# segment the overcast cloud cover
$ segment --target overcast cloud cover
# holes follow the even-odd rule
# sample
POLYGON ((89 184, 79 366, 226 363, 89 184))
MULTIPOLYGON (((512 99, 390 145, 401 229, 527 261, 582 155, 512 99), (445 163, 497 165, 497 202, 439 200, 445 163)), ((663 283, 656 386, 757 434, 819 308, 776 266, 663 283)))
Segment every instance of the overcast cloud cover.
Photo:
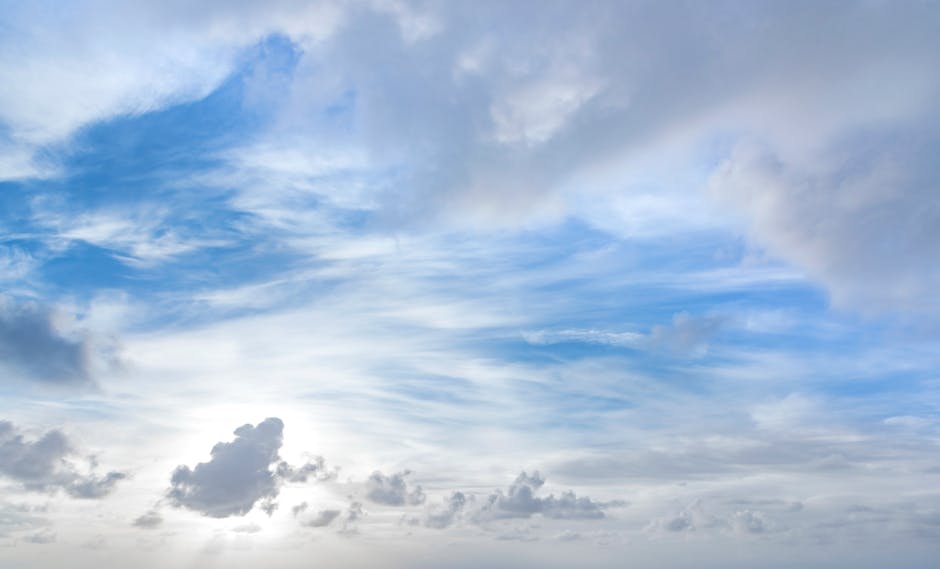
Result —
POLYGON ((739 567, 924 568, 940 562, 940 396, 940 111, 940 8, 935 2, 551 1, 12 2, 0 2, 0 565, 28 569, 59 567, 384 567, 410 569, 569 567, 739 567))

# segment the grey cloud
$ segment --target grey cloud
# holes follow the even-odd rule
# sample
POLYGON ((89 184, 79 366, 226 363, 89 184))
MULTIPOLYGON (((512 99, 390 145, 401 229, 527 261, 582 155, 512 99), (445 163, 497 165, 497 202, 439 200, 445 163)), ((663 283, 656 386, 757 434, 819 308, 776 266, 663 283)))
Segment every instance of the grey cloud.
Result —
POLYGON ((23 538, 23 541, 33 544, 44 545, 55 543, 57 540, 57 534, 50 531, 43 531, 29 535, 23 538))
POLYGON ((937 308, 931 293, 938 285, 936 186, 940 179, 935 159, 939 125, 933 103, 940 86, 935 57, 940 14, 927 3, 719 3, 600 1, 585 10, 571 3, 440 3, 410 7, 437 24, 437 30, 414 42, 393 12, 361 10, 323 44, 303 54, 283 107, 296 134, 314 152, 338 141, 345 149, 369 149, 373 170, 396 172, 395 190, 378 191, 387 220, 417 225, 432 217, 513 224, 527 214, 567 214, 567 197, 603 168, 666 141, 692 149, 725 137, 732 147, 749 132, 767 148, 756 157, 733 155, 719 170, 712 185, 715 193, 751 220, 757 240, 813 274, 841 299, 875 307, 937 308), (355 93, 356 132, 325 124, 322 117, 349 93, 355 93), (493 33, 509 24, 514 33, 493 33))
POLYGON ((604 511, 609 507, 623 505, 623 502, 596 502, 587 497, 579 497, 572 491, 563 492, 560 496, 537 497, 536 493, 545 481, 536 471, 532 476, 523 471, 510 486, 506 492, 499 491, 489 496, 486 503, 476 515, 476 521, 485 521, 491 519, 528 518, 536 514, 555 519, 597 519, 606 517, 604 511))
POLYGON ((79 456, 65 435, 62 431, 55 430, 49 431, 35 441, 28 441, 11 422, 0 421, 0 474, 17 481, 27 490, 48 492, 62 490, 72 497, 83 499, 95 499, 105 497, 113 491, 117 482, 127 477, 125 473, 111 472, 99 477, 93 473, 81 474, 75 465, 75 461, 87 463, 87 467, 92 469, 96 466, 93 460, 79 456))
MULTIPOLYGON (((283 484, 289 482, 299 483, 332 480, 337 476, 337 469, 328 469, 323 458, 319 457, 298 467, 281 460, 278 452, 282 445, 284 424, 279 418, 268 418, 255 426, 245 424, 234 431, 234 441, 217 443, 210 452, 211 460, 191 468, 181 464, 171 476, 171 488, 166 494, 173 505, 197 511, 207 516, 219 518, 245 515, 255 506, 270 517, 280 505, 275 501, 283 484)), ((295 516, 306 508, 306 502, 292 509, 295 516)))
MULTIPOLYGON (((329 526, 329 525, 342 514, 341 510, 329 509, 319 511, 316 516, 311 519, 302 522, 302 525, 309 527, 313 527, 317 528, 329 526)), ((358 516, 354 519, 358 519, 358 516)))
MULTIPOLYGON (((756 536, 786 530, 782 526, 773 520, 769 513, 754 509, 729 509, 725 507, 719 507, 717 512, 710 508, 706 508, 703 500, 696 500, 674 515, 655 520, 647 527, 648 531, 672 533, 711 531, 756 536)), ((792 515, 794 511, 777 508, 778 512, 783 514, 788 513, 792 515)))
POLYGON ((50 522, 35 514, 43 513, 43 509, 28 505, 0 503, 0 537, 6 537, 21 532, 35 530, 46 526, 50 522))
POLYGON ((316 456, 312 462, 308 462, 299 467, 295 467, 285 462, 279 463, 277 467, 277 476, 286 481, 305 483, 309 480, 322 481, 334 480, 338 475, 338 469, 328 469, 324 458, 320 456, 316 456))
POLYGON ((387 475, 376 470, 367 480, 367 498, 376 503, 393 506, 412 505, 422 504, 426 499, 421 486, 415 486, 410 488, 405 478, 409 475, 410 471, 405 471, 387 475))
POLYGON ((67 335, 56 323, 56 314, 51 310, 33 302, 15 302, 0 295, 0 366, 8 368, 13 374, 35 381, 49 384, 76 385, 92 383, 96 347, 89 333, 78 331, 67 335))
POLYGON ((849 140, 839 140, 813 158, 793 157, 765 145, 741 146, 718 170, 710 183, 713 193, 749 217, 753 236, 768 248, 806 269, 813 276, 827 285, 836 303, 873 311, 896 310, 936 314, 940 309, 935 293, 940 283, 940 217, 937 197, 940 184, 940 168, 934 159, 940 146, 940 117, 929 116, 915 126, 864 129, 849 140))
POLYGON ((292 516, 297 517, 301 513, 305 512, 308 509, 309 505, 307 502, 301 502, 291 508, 292 516))
POLYGON ((133 521, 134 526, 145 529, 152 529, 160 526, 163 522, 163 517, 158 511, 152 510, 140 516, 133 521))
POLYGON ((430 508, 424 519, 424 525, 431 528, 442 529, 449 527, 455 522, 467 503, 468 500, 464 493, 457 491, 451 494, 445 501, 443 507, 430 508))
POLYGON ((244 515, 260 501, 276 498, 279 490, 279 481, 272 467, 276 468, 279 461, 278 452, 282 444, 283 422, 276 418, 268 418, 255 426, 245 424, 234 431, 235 439, 231 442, 219 442, 211 449, 211 461, 197 464, 193 470, 184 465, 177 468, 170 479, 172 487, 166 495, 174 505, 194 510, 208 516, 219 518, 237 515, 244 515))
POLYGON ((700 500, 696 500, 688 506, 672 516, 655 520, 648 526, 647 530, 672 533, 687 532, 709 529, 729 529, 730 525, 728 521, 707 512, 700 500))

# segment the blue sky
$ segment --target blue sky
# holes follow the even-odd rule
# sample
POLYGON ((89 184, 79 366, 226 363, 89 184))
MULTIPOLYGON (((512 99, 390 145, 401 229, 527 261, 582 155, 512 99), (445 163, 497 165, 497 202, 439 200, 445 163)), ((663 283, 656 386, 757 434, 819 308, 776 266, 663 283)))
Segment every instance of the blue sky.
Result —
POLYGON ((940 207, 935 151, 938 143, 937 7, 919 3, 716 2, 288 2, 148 2, 0 3, 0 497, 0 565, 29 569, 134 564, 143 568, 305 566, 433 568, 621 567, 625 558, 640 567, 925 567, 935 565, 940 534, 939 353, 940 207))

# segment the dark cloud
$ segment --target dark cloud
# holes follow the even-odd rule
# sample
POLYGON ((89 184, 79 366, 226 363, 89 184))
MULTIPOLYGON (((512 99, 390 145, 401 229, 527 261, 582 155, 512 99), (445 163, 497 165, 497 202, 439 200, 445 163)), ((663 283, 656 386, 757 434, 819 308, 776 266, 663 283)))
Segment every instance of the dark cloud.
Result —
POLYGON ((63 490, 72 497, 84 499, 95 499, 105 497, 113 491, 117 482, 127 477, 125 473, 117 472, 110 472, 100 476, 93 473, 82 474, 77 470, 76 462, 84 462, 90 470, 96 465, 92 459, 80 457, 62 431, 55 430, 49 431, 36 440, 28 441, 11 422, 0 421, 0 474, 17 481, 27 490, 49 492, 59 490, 63 490))
POLYGON ((283 422, 277 418, 267 418, 256 426, 246 424, 234 430, 235 438, 232 442, 219 442, 211 449, 211 461, 197 464, 193 470, 184 465, 177 468, 170 479, 172 487, 167 495, 174 505, 194 510, 208 516, 218 518, 247 514, 259 501, 276 498, 279 490, 279 482, 276 471, 280 459, 278 452, 282 444, 283 422))
POLYGON ((426 499, 421 486, 410 487, 405 479, 411 472, 405 471, 388 475, 375 471, 369 478, 367 482, 367 498, 376 503, 393 506, 412 505, 422 504, 426 499))
POLYGON ((0 366, 6 367, 13 375, 44 383, 78 385, 91 383, 96 348, 89 333, 78 331, 69 334, 62 330, 53 311, 33 302, 16 303, 8 298, 0 297, 0 366))
POLYGON ((563 492, 559 496, 537 497, 536 493, 544 485, 544 480, 536 471, 532 476, 523 471, 510 486, 506 492, 498 491, 488 497, 487 502, 477 514, 475 519, 482 521, 493 519, 520 518, 528 518, 536 514, 555 519, 597 519, 605 517, 604 510, 609 507, 623 505, 623 502, 596 502, 587 497, 579 497, 572 491, 563 492))

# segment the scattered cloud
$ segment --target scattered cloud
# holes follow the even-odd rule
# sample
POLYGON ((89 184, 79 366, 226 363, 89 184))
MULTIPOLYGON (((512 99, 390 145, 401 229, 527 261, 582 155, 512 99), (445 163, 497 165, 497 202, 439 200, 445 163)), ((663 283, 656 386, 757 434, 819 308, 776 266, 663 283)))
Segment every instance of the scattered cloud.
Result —
POLYGON ((24 489, 39 492, 52 492, 62 490, 72 497, 82 499, 100 499, 112 493, 117 483, 127 477, 125 473, 109 472, 101 476, 94 474, 95 460, 79 455, 65 434, 58 430, 49 431, 37 439, 30 441, 9 421, 0 421, 0 474, 21 484, 24 489))
POLYGON ((553 494, 546 497, 537 497, 536 493, 544 485, 544 480, 537 471, 530 476, 525 472, 521 472, 506 492, 498 491, 488 497, 486 502, 475 515, 477 521, 485 521, 493 519, 526 518, 539 514, 546 518, 557 519, 599 519, 605 517, 604 509, 623 504, 620 502, 596 502, 587 497, 579 497, 572 491, 563 492, 557 497, 553 494))
POLYGON ((367 498, 373 502, 380 504, 392 506, 417 505, 424 503, 426 497, 420 485, 411 487, 405 479, 411 472, 406 470, 401 472, 386 475, 379 471, 374 471, 367 481, 367 498))

